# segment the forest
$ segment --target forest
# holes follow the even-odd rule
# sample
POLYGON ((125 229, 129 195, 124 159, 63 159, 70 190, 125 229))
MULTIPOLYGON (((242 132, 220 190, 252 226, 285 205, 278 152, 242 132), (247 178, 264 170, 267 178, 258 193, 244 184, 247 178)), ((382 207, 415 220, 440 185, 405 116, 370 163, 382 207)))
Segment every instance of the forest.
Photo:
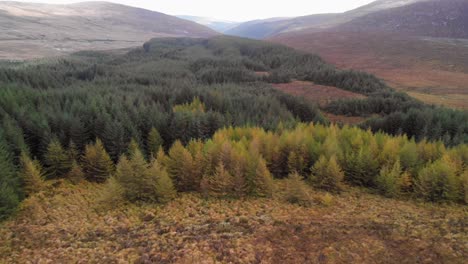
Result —
POLYGON ((147 42, 141 48, 104 52, 80 52, 66 57, 19 63, 2 63, 0 67, 0 218, 4 219, 13 212, 23 198, 45 189, 56 180, 65 179, 75 183, 85 180, 106 184, 110 199, 125 199, 129 201, 165 202, 173 198, 177 192, 200 192, 208 196, 225 197, 259 196, 268 197, 275 190, 274 179, 288 179, 292 202, 307 203, 301 191, 305 185, 338 193, 349 185, 361 186, 390 197, 410 197, 435 202, 443 201, 467 203, 468 174, 468 113, 425 105, 406 95, 396 92, 374 76, 365 73, 337 69, 316 56, 274 44, 228 37, 219 37, 211 39, 160 39, 147 42), (305 80, 368 95, 366 99, 333 102, 324 108, 274 89, 269 83, 289 82, 293 80, 305 80), (330 126, 322 111, 348 115, 378 115, 362 124, 361 128, 330 126))

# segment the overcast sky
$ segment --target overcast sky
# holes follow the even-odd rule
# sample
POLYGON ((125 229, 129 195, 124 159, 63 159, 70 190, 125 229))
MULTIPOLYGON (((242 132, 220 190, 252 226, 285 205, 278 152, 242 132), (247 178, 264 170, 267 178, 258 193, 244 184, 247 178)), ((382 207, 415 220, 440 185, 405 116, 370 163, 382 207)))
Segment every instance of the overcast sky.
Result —
MULTIPOLYGON (((236 21, 243 21, 268 18, 273 17, 289 17, 307 15, 319 13, 342 12, 373 2, 375 0, 276 0, 181 0, 113 0, 109 1, 143 8, 161 12, 172 15, 189 15, 216 18, 218 19, 236 21)), ((33 2, 63 4, 67 3, 84 2, 73 0, 29 0, 25 1, 19 0, 15 0, 23 2, 33 2)))

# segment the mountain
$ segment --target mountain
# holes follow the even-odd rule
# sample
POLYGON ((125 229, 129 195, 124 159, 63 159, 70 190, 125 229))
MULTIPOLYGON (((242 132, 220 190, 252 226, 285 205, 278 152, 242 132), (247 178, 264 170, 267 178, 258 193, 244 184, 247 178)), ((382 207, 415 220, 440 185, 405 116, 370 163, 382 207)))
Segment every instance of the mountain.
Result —
POLYGON ((273 19, 259 20, 246 22, 226 32, 226 34, 257 39, 262 39, 274 36, 283 33, 308 29, 317 31, 331 28, 349 22, 356 18, 380 11, 413 4, 415 3, 428 1, 430 0, 379 0, 369 4, 344 13, 326 14, 317 14, 306 16, 291 18, 273 19))
POLYGON ((403 90, 415 97, 428 103, 440 104, 457 108, 468 109, 468 92, 466 85, 468 78, 468 1, 456 0, 438 0, 409 2, 405 1, 406 5, 394 7, 402 1, 377 1, 370 5, 346 13, 349 14, 363 14, 370 10, 377 10, 342 24, 324 29, 312 28, 298 31, 281 33, 271 37, 270 41, 281 43, 299 49, 318 54, 328 61, 342 68, 349 68, 371 72, 383 79, 393 87, 403 90), (385 10, 384 6, 393 6, 385 10))
POLYGON ((85 49, 106 49, 125 48, 142 44, 146 40, 156 37, 209 37, 219 34, 206 27, 193 22, 156 12, 107 2, 87 2, 65 5, 38 4, 17 2, 0 2, 0 58, 7 59, 23 59, 59 55, 85 49))
POLYGON ((238 22, 221 20, 210 18, 194 16, 182 15, 180 16, 176 16, 182 19, 189 20, 208 27, 218 32, 222 33, 227 31, 242 23, 238 22))
POLYGON ((390 32, 410 35, 451 38, 468 38, 468 1, 464 0, 436 0, 434 1, 427 1, 419 2, 406 6, 388 9, 368 14, 358 18, 350 22, 339 26, 339 30, 354 31, 362 31, 367 32, 371 31, 378 32, 390 32))

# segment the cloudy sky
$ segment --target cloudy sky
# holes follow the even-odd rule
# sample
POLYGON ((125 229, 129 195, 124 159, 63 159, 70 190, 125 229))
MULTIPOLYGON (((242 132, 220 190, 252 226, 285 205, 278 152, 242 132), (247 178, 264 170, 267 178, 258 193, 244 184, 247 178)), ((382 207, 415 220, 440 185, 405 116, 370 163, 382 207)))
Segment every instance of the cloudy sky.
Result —
MULTIPOLYGON (((281 1, 277 0, 110 0, 110 2, 114 2, 139 7, 161 12, 172 15, 189 15, 207 17, 235 21, 243 21, 275 17, 288 17, 306 15, 319 13, 342 12, 373 2, 375 0, 285 0, 281 1)), ((29 0, 25 1, 19 0, 15 0, 23 2, 36 2, 60 4, 79 2, 84 1, 68 0, 29 0)))

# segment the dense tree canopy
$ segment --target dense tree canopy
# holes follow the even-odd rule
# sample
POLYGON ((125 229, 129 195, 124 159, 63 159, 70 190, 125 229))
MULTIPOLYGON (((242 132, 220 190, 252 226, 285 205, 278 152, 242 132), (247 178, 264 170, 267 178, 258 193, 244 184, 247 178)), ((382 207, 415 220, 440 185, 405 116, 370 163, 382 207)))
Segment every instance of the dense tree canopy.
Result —
MULTIPOLYGON (((127 51, 81 52, 65 57, 18 63, 1 63, 0 71, 0 218, 10 214, 27 193, 39 191, 44 177, 50 180, 65 178, 78 182, 84 178, 97 182, 110 181, 131 200, 168 201, 176 191, 200 191, 219 196, 271 196, 274 191, 273 178, 285 178, 293 174, 292 186, 299 186, 301 176, 318 188, 339 190, 343 182, 375 188, 389 196, 407 189, 431 200, 462 200, 463 193, 430 195, 436 191, 429 188, 432 181, 447 183, 448 192, 452 192, 465 168, 452 172, 437 165, 421 172, 426 167, 440 159, 445 150, 443 144, 424 142, 425 138, 442 141, 449 146, 468 142, 467 113, 429 107, 394 91, 372 75, 360 72, 339 70, 313 55, 269 43, 226 37, 210 39, 160 39, 147 42, 143 47, 127 51), (335 127, 299 128, 290 131, 301 122, 328 123, 317 106, 305 100, 273 89, 269 82, 288 82, 294 79, 306 80, 325 85, 330 85, 367 95, 367 99, 332 103, 326 109, 331 112, 352 115, 380 114, 385 117, 371 120, 363 126, 396 134, 406 133, 422 144, 398 136, 397 152, 384 152, 395 159, 392 164, 382 164, 376 159, 388 136, 349 128, 339 130, 335 127), (403 173, 411 174, 411 186, 397 185, 398 192, 388 185, 399 183, 403 173), (146 177, 133 182, 131 167, 145 166, 141 173, 146 177), (146 184, 152 186, 143 198, 133 192, 146 184), (441 180, 434 176, 434 171, 444 173, 451 180, 441 180), (221 128, 251 126, 256 128, 223 130, 217 133, 221 128), (400 157, 401 175, 397 175, 396 156, 400 157), (134 158, 135 148, 127 150, 131 139, 139 154, 134 158), (311 169, 321 159, 321 163, 311 169)), ((465 166, 466 159, 453 161, 465 166)), ((459 152, 466 156, 466 147, 459 152)))

